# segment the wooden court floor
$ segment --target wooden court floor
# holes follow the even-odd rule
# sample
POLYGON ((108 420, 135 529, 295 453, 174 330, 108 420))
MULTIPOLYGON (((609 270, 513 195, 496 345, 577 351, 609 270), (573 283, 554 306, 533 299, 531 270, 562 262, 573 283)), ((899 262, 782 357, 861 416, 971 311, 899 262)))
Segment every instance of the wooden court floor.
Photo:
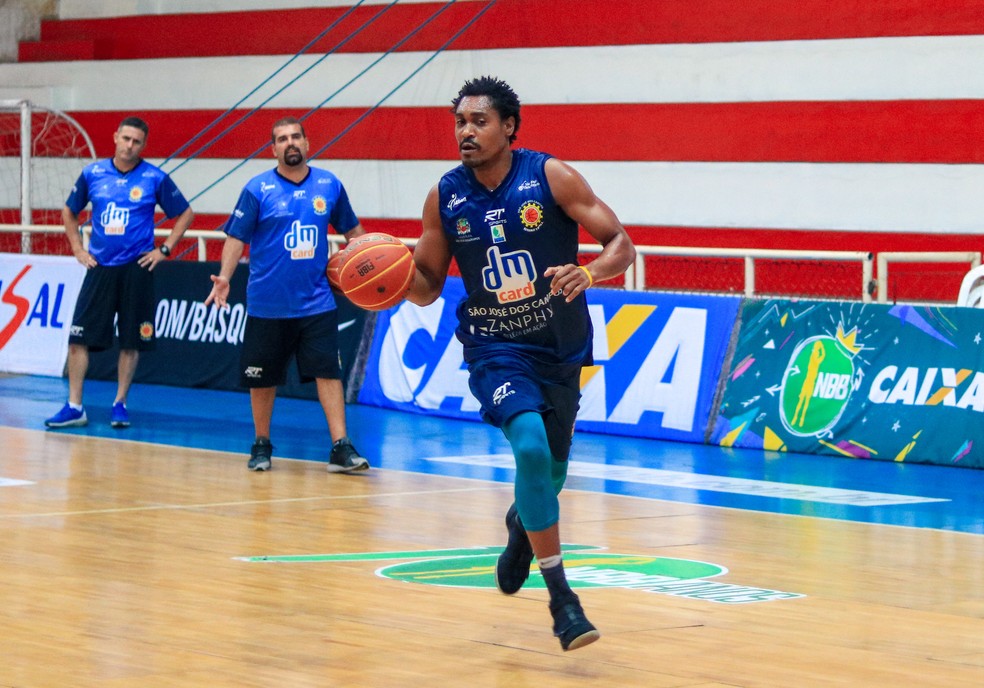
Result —
MULTIPOLYGON (((347 686, 607 687, 984 686, 984 536, 979 532, 816 517, 808 509, 766 511, 589 488, 593 483, 576 479, 562 497, 565 561, 602 640, 586 648, 565 654, 550 631, 545 592, 535 581, 513 598, 491 588, 491 564, 506 535, 500 518, 511 501, 510 477, 499 469, 457 475, 421 471, 400 459, 435 442, 472 444, 458 453, 499 452, 494 433, 474 424, 436 431, 416 417, 386 414, 377 435, 361 430, 376 465, 365 476, 330 476, 319 461, 278 459, 272 472, 254 475, 244 467, 249 438, 226 422, 194 424, 202 409, 185 409, 185 424, 149 442, 136 423, 151 416, 134 411, 134 431, 110 432, 104 418, 109 402, 92 408, 93 423, 82 432, 45 432, 39 424, 57 396, 44 382, 26 382, 7 395, 0 384, 0 630, 0 688, 347 686), (209 435, 209 442, 192 437, 188 427, 209 435)), ((307 410, 284 400, 284 435, 307 410)), ((280 444, 317 444, 312 428, 280 444)), ((963 482, 981 480, 976 470, 948 469, 963 482)), ((135 394, 148 405, 163 393, 156 389, 135 394)), ((618 448, 618 438, 585 440, 618 448)), ((831 458, 827 470, 835 471, 848 462, 831 458)), ((243 407, 214 413, 242 414, 243 407)))

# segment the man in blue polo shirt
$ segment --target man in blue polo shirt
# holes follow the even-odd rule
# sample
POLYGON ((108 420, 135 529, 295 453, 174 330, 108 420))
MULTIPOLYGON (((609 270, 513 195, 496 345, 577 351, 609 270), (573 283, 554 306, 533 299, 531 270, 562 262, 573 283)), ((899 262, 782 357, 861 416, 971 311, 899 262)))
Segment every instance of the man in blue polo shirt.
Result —
POLYGON ((255 432, 248 469, 262 472, 272 468, 271 421, 277 386, 285 383, 289 359, 295 355, 301 381, 314 380, 332 440, 328 471, 351 472, 369 469, 368 460, 358 454, 348 437, 337 338, 337 308, 326 276, 329 224, 349 240, 364 233, 341 182, 332 172, 307 165, 309 143, 299 119, 288 117, 277 121, 272 128, 272 151, 278 166, 249 180, 224 228, 227 236, 223 249, 219 275, 210 276, 214 287, 204 303, 226 308, 231 279, 248 243, 250 247, 247 292, 247 319, 241 355, 241 383, 249 389, 255 432))
POLYGON ((166 259, 190 225, 194 215, 188 202, 168 175, 141 158, 148 132, 148 125, 139 117, 126 117, 114 134, 115 152, 113 158, 94 162, 84 168, 61 211, 72 254, 87 270, 76 305, 70 330, 68 359, 69 397, 63 408, 44 423, 50 428, 85 426, 89 420, 82 403, 83 385, 89 362, 89 352, 112 348, 117 318, 120 351, 118 362, 118 389, 111 413, 111 426, 122 429, 131 425, 125 401, 137 366, 140 352, 153 349, 155 344, 154 319, 156 305, 152 271, 159 262, 166 259), (170 233, 161 245, 154 248, 155 208, 159 205, 168 218, 177 218, 170 233), (92 231, 88 251, 81 240, 79 214, 90 202, 92 231))

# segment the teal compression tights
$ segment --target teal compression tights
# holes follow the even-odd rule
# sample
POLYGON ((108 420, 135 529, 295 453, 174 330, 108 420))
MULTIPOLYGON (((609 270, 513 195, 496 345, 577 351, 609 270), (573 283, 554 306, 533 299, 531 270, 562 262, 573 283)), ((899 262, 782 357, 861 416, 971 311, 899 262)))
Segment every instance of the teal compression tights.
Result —
POLYGON ((557 460, 552 456, 543 420, 539 413, 525 412, 511 418, 502 428, 512 448, 516 463, 515 498, 517 509, 524 527, 530 531, 545 530, 559 521, 559 502, 557 498, 566 480, 568 462, 557 460))

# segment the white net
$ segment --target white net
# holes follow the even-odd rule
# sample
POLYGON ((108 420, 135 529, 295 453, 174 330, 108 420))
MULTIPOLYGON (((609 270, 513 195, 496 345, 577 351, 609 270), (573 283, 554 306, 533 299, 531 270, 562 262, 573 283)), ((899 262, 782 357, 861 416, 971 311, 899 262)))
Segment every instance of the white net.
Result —
MULTIPOLYGON (((25 101, 0 101, 0 225, 27 224, 61 225, 60 212, 71 188, 85 164, 95 159, 95 149, 87 133, 74 119, 62 112, 25 101)), ((62 236, 51 242, 35 236, 31 253, 64 252, 65 244, 62 236), (50 242, 51 251, 45 248, 50 242)), ((18 252, 24 249, 20 234, 3 233, 0 237, 0 250, 18 252)))

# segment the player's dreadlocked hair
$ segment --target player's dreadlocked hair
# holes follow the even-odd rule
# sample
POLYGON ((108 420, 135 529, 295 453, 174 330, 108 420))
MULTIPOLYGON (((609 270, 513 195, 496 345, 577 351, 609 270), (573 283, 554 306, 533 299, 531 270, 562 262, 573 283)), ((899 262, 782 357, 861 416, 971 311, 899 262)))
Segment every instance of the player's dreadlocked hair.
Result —
POLYGON ((509 143, 515 142, 520 125, 520 102, 518 96, 506 82, 491 76, 483 76, 466 81, 452 102, 452 112, 456 112, 461 100, 467 96, 486 96, 503 121, 510 117, 514 118, 515 125, 509 143))

